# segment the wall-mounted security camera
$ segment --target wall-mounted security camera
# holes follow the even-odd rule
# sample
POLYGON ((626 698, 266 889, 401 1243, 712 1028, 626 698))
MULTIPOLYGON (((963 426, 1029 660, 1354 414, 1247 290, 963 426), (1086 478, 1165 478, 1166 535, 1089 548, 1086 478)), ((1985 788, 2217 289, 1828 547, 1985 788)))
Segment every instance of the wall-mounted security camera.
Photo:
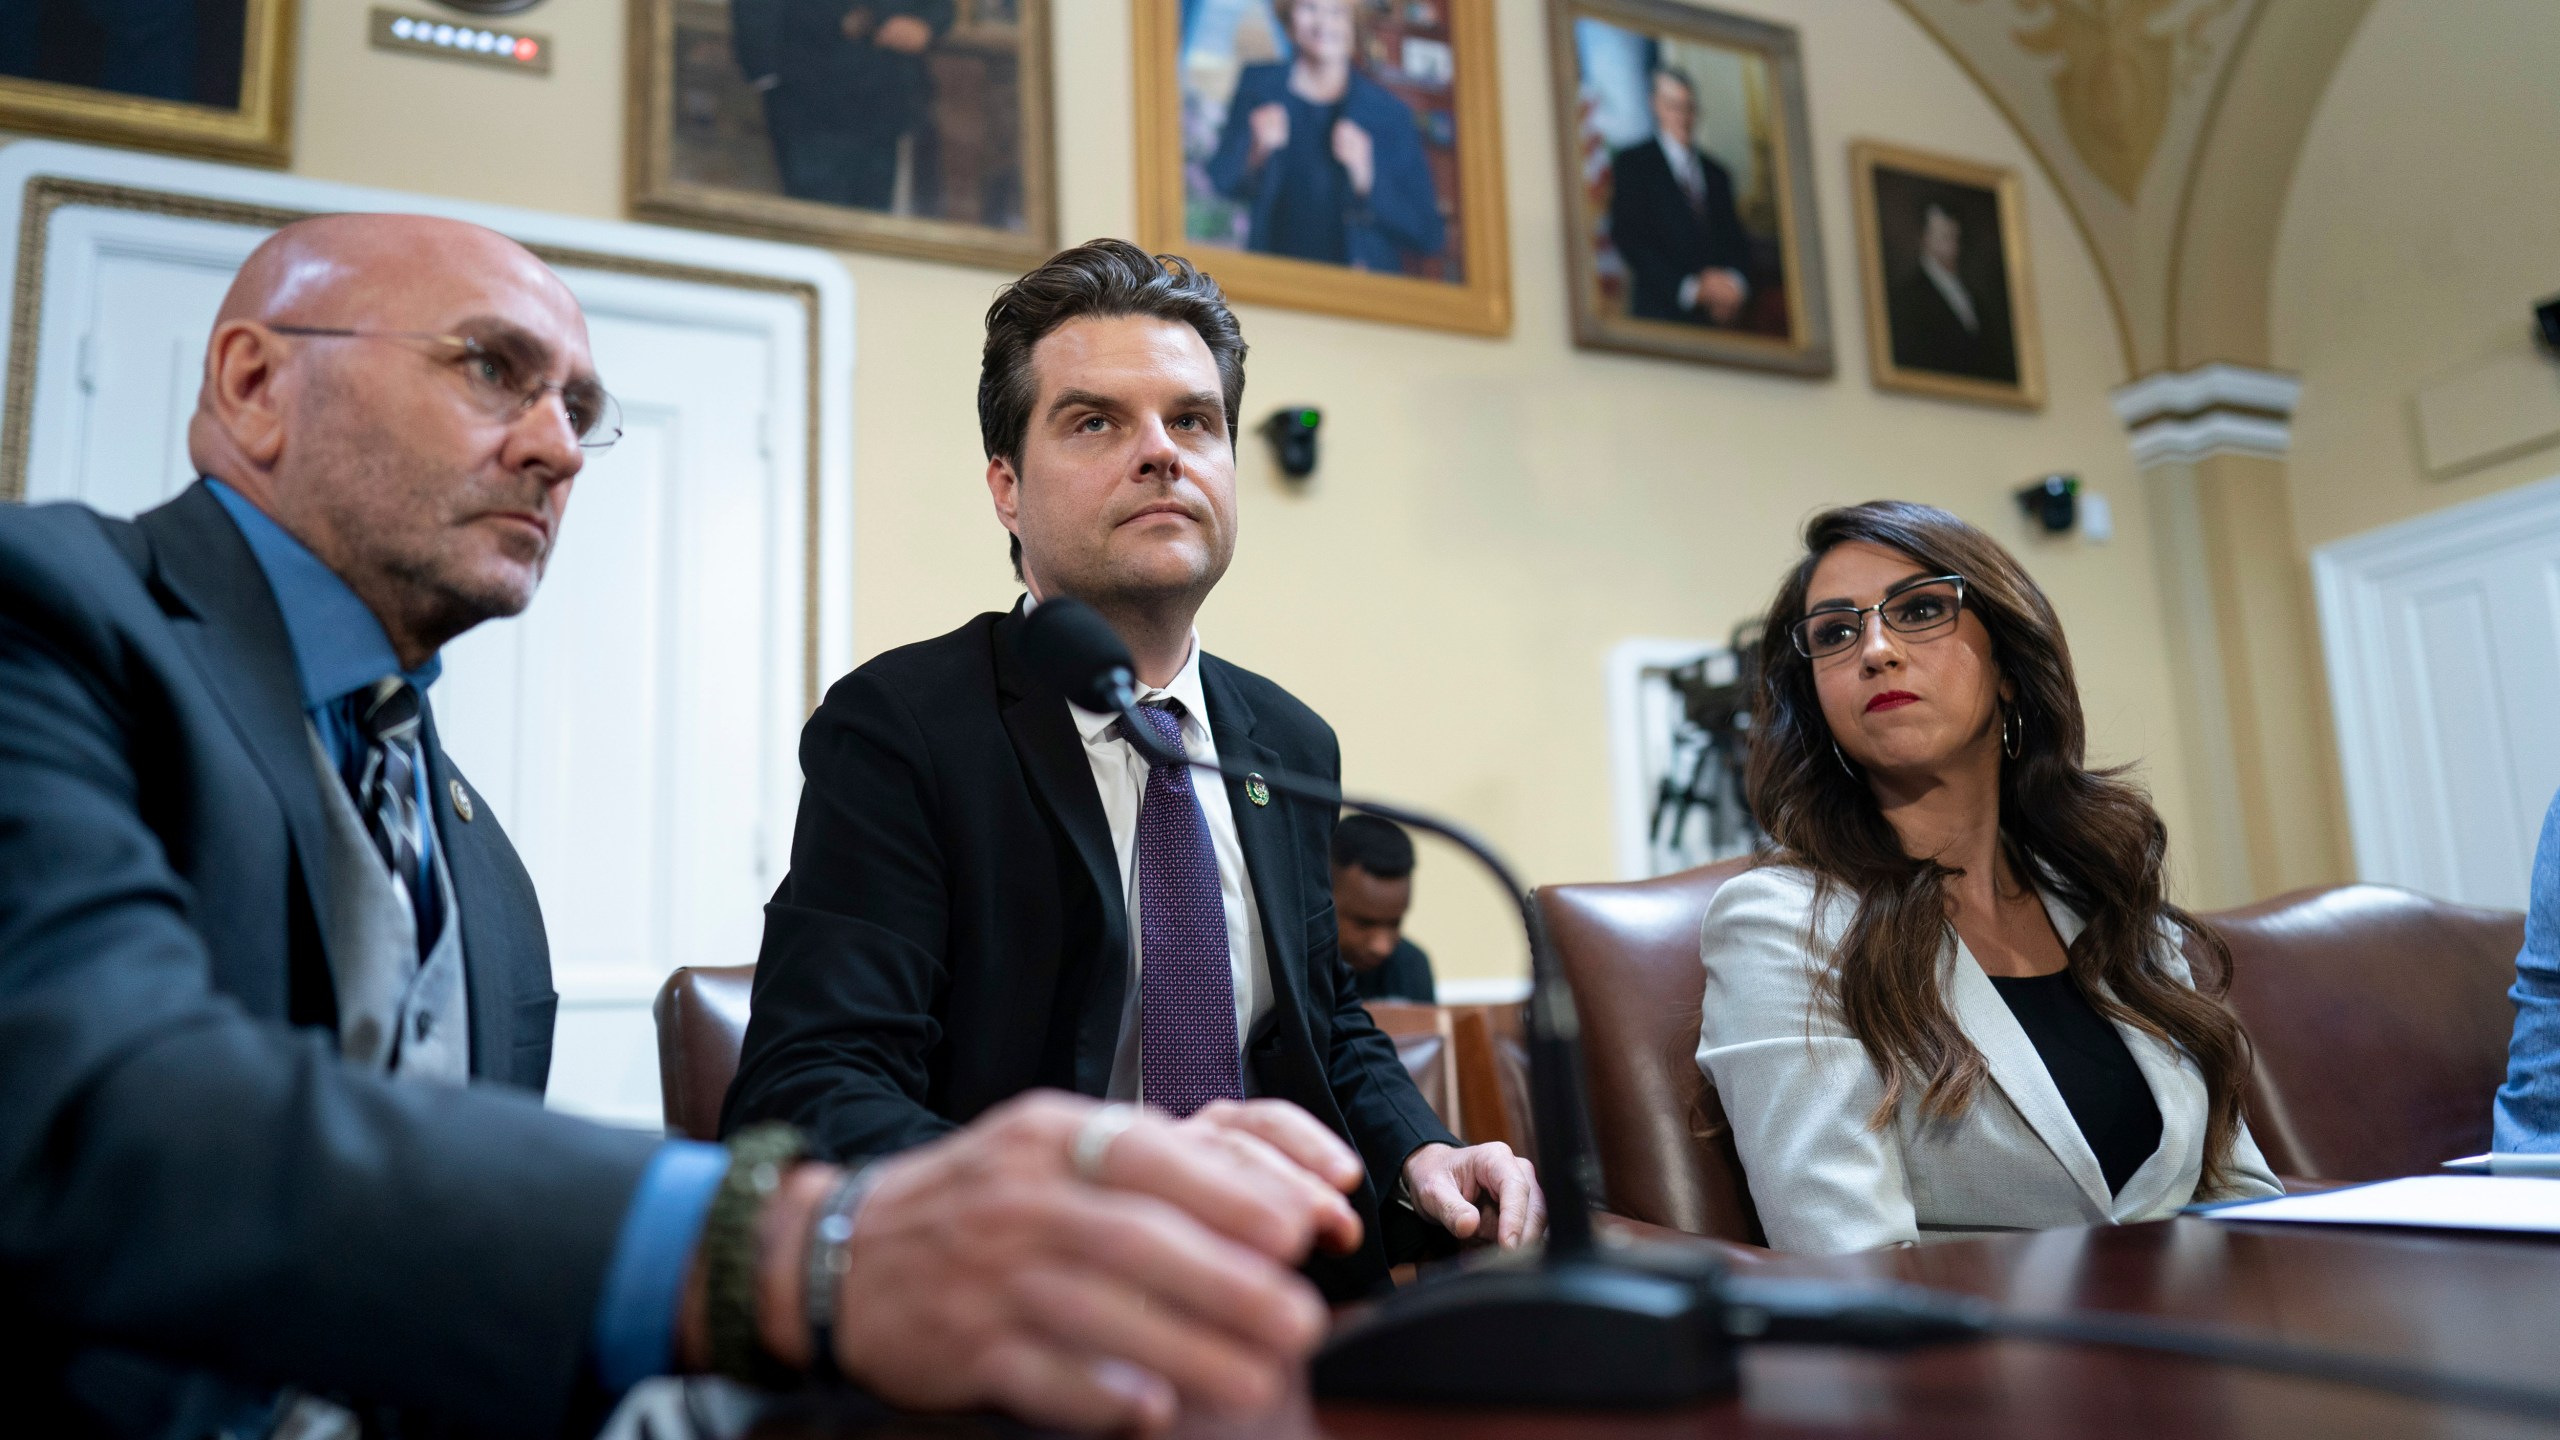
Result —
POLYGON ((2536 334, 2545 353, 2555 358, 2560 358, 2560 295, 2554 295, 2536 302, 2534 314, 2536 334))
POLYGON ((1311 475, 1317 464, 1317 437, 1322 418, 1320 410, 1312 406, 1292 406, 1275 411, 1259 427, 1260 432, 1272 445, 1277 463, 1285 475, 1293 481, 1302 481, 1311 475))
POLYGON ((2067 474, 2051 474, 2032 482, 2015 493, 2023 512, 2046 533, 2058 535, 2070 531, 2078 518, 2078 498, 2080 483, 2076 476, 2067 474))

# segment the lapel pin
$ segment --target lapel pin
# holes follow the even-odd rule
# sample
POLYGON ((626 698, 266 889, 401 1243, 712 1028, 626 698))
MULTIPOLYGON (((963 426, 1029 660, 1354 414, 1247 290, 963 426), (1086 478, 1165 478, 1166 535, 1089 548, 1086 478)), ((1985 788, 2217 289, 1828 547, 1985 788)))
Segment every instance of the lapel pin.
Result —
POLYGON ((453 808, 458 818, 467 823, 474 819, 474 807, 467 791, 459 779, 450 779, 449 784, 449 793, 453 808))
POLYGON ((1263 777, 1256 773, 1249 773, 1245 781, 1245 794, 1250 803, 1257 807, 1268 806, 1270 799, 1270 791, 1263 777))

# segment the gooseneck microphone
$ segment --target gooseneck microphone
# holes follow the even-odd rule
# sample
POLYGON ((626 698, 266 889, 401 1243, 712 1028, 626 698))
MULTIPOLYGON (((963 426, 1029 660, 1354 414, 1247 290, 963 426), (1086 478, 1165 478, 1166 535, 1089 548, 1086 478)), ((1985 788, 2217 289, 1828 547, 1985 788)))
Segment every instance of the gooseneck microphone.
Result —
POLYGON ((1314 1392, 1327 1398, 1443 1404, 1601 1408, 1665 1407, 1731 1392, 1738 1385, 1737 1349, 1748 1342, 1898 1349, 1995 1337, 2138 1350, 2345 1384, 2421 1399, 2560 1420, 2560 1392, 2264 1339, 2255 1335, 2118 1314, 2019 1314, 1974 1297, 1903 1285, 1733 1275, 1704 1247, 1598 1244, 1591 1216, 1598 1175, 1587 1124, 1575 1008, 1530 895, 1496 851, 1460 825, 1402 807, 1350 796, 1323 779, 1187 756, 1168 747, 1133 713, 1138 689, 1131 651, 1106 620, 1086 605, 1063 596, 1038 603, 1024 623, 1019 653, 1033 676, 1085 711, 1123 718, 1122 735, 1154 765, 1182 765, 1240 779, 1257 777, 1272 791, 1316 804, 1359 811, 1446 838, 1477 859, 1518 906, 1529 950, 1531 989, 1527 1018, 1531 1097, 1549 1212, 1547 1241, 1537 1253, 1499 1257, 1398 1290, 1341 1324, 1310 1367, 1314 1392))

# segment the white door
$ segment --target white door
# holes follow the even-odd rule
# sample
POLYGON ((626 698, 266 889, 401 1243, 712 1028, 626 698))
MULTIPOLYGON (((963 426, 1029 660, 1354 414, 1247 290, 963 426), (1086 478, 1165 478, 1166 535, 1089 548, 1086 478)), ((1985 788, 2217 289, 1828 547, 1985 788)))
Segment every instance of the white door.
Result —
MULTIPOLYGON (((557 263, 587 313, 599 372, 623 404, 626 436, 582 473, 542 592, 524 617, 482 626, 451 644, 432 698, 445 744, 507 828, 541 897, 562 1004, 549 1100, 556 1107, 620 1123, 655 1127, 662 1113, 650 999, 675 966, 744 964, 756 958, 763 902, 786 864, 798 790, 795 744, 818 675, 843 667, 846 638, 821 599, 844 594, 845 570, 849 546, 811 543, 813 513, 842 525, 844 496, 816 492, 819 453, 843 457, 843 414, 812 416, 812 394, 850 395, 841 364, 812 377, 813 342, 844 344, 842 268, 812 251, 471 209, 185 164, 190 189, 214 177, 289 195, 260 200, 301 211, 385 207, 456 212, 591 264, 557 263)), ((42 305, 24 336, 35 363, 24 498, 78 500, 123 515, 160 503, 193 480, 185 439, 203 345, 229 276, 268 229, 164 192, 137 202, 31 203, 43 177, 0 175, 5 193, 40 220, 42 305)), ((86 158, 76 147, 21 146, 0 154, 0 172, 29 148, 86 158)))
POLYGON ((2523 909, 2539 825, 2560 783, 2560 477, 2324 546, 2312 556, 2359 875, 2471 904, 2523 909))

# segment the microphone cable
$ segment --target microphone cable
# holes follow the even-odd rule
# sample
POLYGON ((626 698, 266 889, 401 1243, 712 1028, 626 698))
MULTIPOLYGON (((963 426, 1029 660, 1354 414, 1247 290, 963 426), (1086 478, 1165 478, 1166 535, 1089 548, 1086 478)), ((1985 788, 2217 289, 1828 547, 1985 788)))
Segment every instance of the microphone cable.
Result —
POLYGON ((2040 1316, 2009 1311, 1973 1297, 1907 1286, 1728 1276, 1716 1286, 1724 1302, 1727 1334, 1738 1342, 1831 1345, 1894 1351, 1995 1337, 2163 1355, 2370 1390, 2414 1400, 2560 1422, 2560 1390, 2481 1377, 2450 1374, 2394 1360, 2281 1341, 2216 1326, 2172 1323, 2119 1313, 2082 1311, 2040 1316))

